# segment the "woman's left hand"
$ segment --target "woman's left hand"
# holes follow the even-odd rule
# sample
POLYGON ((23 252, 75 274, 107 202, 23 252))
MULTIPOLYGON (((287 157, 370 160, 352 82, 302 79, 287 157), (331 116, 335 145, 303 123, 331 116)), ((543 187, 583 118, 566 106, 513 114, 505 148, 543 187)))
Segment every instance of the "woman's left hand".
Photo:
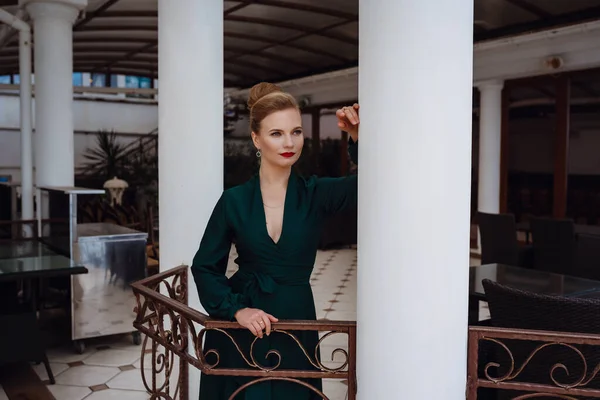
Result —
POLYGON ((360 105, 356 103, 352 106, 343 107, 335 112, 338 119, 338 127, 344 131, 348 132, 354 142, 358 142, 358 134, 360 121, 358 112, 360 105))

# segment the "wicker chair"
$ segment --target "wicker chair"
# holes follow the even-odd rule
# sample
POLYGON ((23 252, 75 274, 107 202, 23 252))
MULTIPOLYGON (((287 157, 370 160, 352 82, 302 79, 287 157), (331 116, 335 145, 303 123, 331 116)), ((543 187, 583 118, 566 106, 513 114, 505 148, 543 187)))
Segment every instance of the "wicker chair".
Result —
MULTIPOLYGON (((565 332, 600 334, 600 299, 541 295, 512 288, 484 279, 483 284, 490 311, 491 325, 496 327, 565 332)), ((568 368, 569 374, 559 368, 554 371, 553 376, 558 382, 568 384, 576 382, 584 372, 584 365, 579 355, 571 349, 557 345, 544 348, 534 356, 523 371, 513 380, 523 382, 553 384, 550 376, 552 368, 556 363, 562 363, 568 368)), ((499 376, 507 372, 506 367, 511 365, 507 352, 492 343, 486 343, 482 350, 482 358, 497 362, 502 366, 493 374, 499 376)), ((515 360, 515 372, 540 344, 535 342, 507 341, 503 342, 509 347, 515 360)), ((588 366, 587 372, 588 377, 596 366, 600 366, 600 348, 587 346, 578 346, 579 350, 585 355, 588 366)), ((600 388, 600 376, 596 376, 586 387, 600 388)), ((499 399, 516 394, 497 393, 499 399)), ((488 361, 479 364, 482 369, 488 361)))

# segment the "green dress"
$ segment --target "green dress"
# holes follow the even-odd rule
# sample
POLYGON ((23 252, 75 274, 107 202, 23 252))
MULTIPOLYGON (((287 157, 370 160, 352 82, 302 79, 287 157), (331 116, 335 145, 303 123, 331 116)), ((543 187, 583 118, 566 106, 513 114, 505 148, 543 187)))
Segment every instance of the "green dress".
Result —
MULTIPOLYGON (((293 171, 289 178, 285 200, 282 233, 276 244, 268 234, 258 175, 245 183, 225 191, 218 201, 209 220, 199 248, 193 260, 192 271, 202 305, 211 317, 233 321, 235 312, 244 307, 258 308, 282 320, 316 320, 316 314, 310 279, 314 264, 321 230, 326 217, 335 213, 357 207, 357 175, 338 178, 302 178, 293 171), (225 275, 232 242, 236 245, 238 270, 229 280, 225 275)), ((314 369, 293 339, 281 333, 273 333, 257 340, 253 352, 255 362, 266 367, 274 367, 279 359, 273 354, 266 356, 270 349, 278 350, 282 356, 278 369, 314 369)), ((306 400, 321 399, 315 393, 299 384, 272 380, 248 386, 236 399, 257 400, 306 400)), ((217 376, 202 374, 199 400, 227 400, 236 389, 254 378, 217 376)), ((216 350, 220 354, 217 368, 250 368, 226 336, 218 331, 208 331, 203 351, 216 350)), ((250 360, 250 345, 255 338, 249 330, 228 330, 246 356, 250 360)), ((291 331, 297 338, 313 358, 318 339, 317 331, 291 331)), ((349 154, 355 163, 358 156, 358 144, 349 140, 349 154)), ((321 379, 307 379, 306 382, 321 390, 321 379)), ((216 356, 208 353, 207 362, 216 363, 216 356)))

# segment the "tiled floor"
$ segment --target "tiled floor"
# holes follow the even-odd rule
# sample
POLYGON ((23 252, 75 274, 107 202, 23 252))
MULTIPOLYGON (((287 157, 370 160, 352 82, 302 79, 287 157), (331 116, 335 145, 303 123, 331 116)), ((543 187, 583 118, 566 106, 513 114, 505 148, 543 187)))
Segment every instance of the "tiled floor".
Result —
MULTIPOLYGON (((56 385, 48 385, 49 389, 57 400, 75 400, 88 399, 92 400, 107 399, 148 399, 141 377, 140 365, 141 351, 141 346, 134 345, 130 335, 121 335, 88 341, 84 354, 77 354, 71 346, 67 346, 49 350, 48 355, 56 381, 56 385)), ((48 379, 47 375, 43 365, 36 365, 35 370, 43 381, 48 379)))
MULTIPOLYGON (((57 400, 99 400, 112 399, 127 400, 148 399, 141 377, 141 346, 132 345, 131 335, 105 337, 88 341, 85 353, 80 355, 74 352, 72 345, 49 350, 48 354, 57 384, 47 386, 57 400)), ((332 320, 356 320, 356 272, 357 266, 355 249, 342 249, 340 250, 320 251, 317 255, 314 272, 311 278, 318 319, 324 318, 332 320)), ((340 335, 334 335, 322 344, 322 356, 325 366, 337 366, 342 361, 339 354, 330 362, 332 351, 339 347, 345 348, 347 338, 340 335)), ((328 380, 324 382, 324 392, 332 400, 343 400, 347 398, 347 386, 343 382, 328 380)), ((35 370, 43 381, 48 379, 43 365, 37 365, 35 370)), ((236 256, 233 250, 230 259, 229 275, 236 269, 233 260, 236 256)), ((0 386, 0 400, 8 400, 7 396, 0 386)), ((471 265, 477 264, 479 260, 471 259, 471 265)), ((146 363, 150 361, 145 357, 146 363)))

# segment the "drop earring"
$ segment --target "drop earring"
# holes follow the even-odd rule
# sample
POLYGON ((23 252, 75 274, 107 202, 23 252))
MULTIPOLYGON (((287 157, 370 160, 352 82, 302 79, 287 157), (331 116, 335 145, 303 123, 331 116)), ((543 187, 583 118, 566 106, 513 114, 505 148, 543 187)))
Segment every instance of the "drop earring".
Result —
POLYGON ((261 153, 259 149, 256 153, 256 157, 259 158, 261 157, 261 153))

